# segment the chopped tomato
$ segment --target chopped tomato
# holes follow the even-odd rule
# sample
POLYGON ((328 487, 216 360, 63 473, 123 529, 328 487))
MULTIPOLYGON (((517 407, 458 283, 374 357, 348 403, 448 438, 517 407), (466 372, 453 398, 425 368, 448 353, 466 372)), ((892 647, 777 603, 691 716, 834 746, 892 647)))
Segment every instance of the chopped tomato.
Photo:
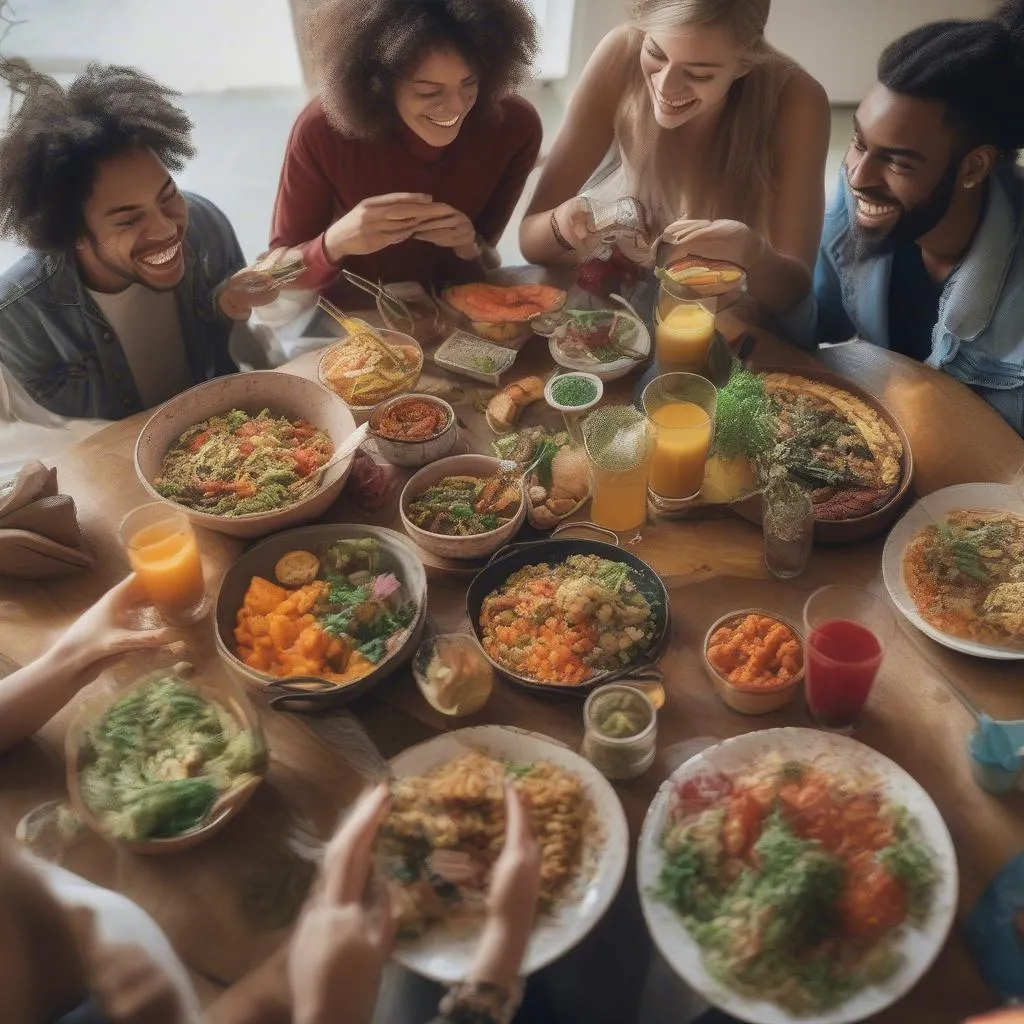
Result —
POLYGON ((255 449, 254 445, 249 442, 243 442, 238 445, 238 452, 243 456, 247 456, 253 453, 255 449))
POLYGON ((199 451, 199 450, 211 436, 211 432, 207 430, 199 433, 191 442, 189 446, 190 452, 194 453, 199 451))
POLYGON ((294 450, 291 454, 295 461, 295 467, 300 476, 307 476, 312 472, 321 464, 317 453, 309 449, 299 448, 294 450))
POLYGON ((685 780, 676 790, 681 809, 687 813, 700 811, 716 803, 732 792, 732 782, 724 773, 702 773, 685 780))
POLYGON ((886 868, 869 855, 863 855, 847 863, 846 877, 838 902, 843 930, 853 937, 868 937, 880 935, 896 927, 905 919, 907 912, 906 894, 901 884, 886 868))
POLYGON ((741 856, 752 846, 757 837, 762 814, 762 809, 756 800, 746 792, 740 791, 733 794, 730 798, 722 831, 722 843, 729 856, 741 856))

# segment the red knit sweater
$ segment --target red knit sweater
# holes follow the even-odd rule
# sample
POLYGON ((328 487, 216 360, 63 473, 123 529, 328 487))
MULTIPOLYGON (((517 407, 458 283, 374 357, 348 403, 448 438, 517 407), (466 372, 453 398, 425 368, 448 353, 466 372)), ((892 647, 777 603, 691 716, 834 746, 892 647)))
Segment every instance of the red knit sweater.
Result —
MULTIPOLYGON (((495 243, 506 226, 537 158, 542 132, 539 116, 531 105, 517 96, 502 100, 502 117, 473 112, 466 120, 454 142, 444 148, 431 147, 403 124, 387 140, 367 140, 344 136, 329 124, 317 97, 300 114, 290 134, 274 208, 271 246, 300 246, 309 269, 298 284, 315 289, 339 305, 365 305, 366 295, 345 282, 323 249, 323 231, 364 198, 394 192, 422 192, 467 214, 482 238, 495 243)), ((479 276, 479 261, 461 261, 452 251, 421 240, 412 239, 370 254, 345 258, 343 266, 373 281, 391 282, 409 280, 438 285, 479 276)))

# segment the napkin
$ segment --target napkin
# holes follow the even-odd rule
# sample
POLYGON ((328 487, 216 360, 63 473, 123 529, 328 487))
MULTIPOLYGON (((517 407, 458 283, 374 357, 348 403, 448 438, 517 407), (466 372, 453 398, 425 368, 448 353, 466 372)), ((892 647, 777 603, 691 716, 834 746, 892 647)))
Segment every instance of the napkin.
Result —
POLYGON ((86 549, 78 522, 74 499, 58 492, 56 471, 37 461, 30 461, 23 466, 16 477, 0 484, 0 574, 25 579, 36 579, 62 575, 81 569, 91 568, 95 563, 94 557, 86 549))

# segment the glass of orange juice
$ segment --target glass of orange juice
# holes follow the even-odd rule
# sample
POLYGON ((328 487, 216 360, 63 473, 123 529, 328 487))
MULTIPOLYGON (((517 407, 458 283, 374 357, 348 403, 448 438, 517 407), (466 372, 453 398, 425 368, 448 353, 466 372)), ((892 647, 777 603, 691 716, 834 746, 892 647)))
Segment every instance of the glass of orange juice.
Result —
POLYGON ((715 317, 712 304, 692 297, 692 292, 666 276, 660 280, 655 319, 655 352, 658 371, 663 374, 678 372, 703 373, 707 369, 710 351, 716 335, 715 317))
POLYGON ((200 620, 209 610, 199 548, 193 528, 186 515, 161 501, 141 506, 127 515, 121 524, 120 535, 130 563, 145 589, 151 603, 165 620, 174 625, 189 625, 200 620))
POLYGON ((700 375, 688 373, 671 373, 657 377, 644 388, 641 404, 650 425, 654 441, 654 448, 650 466, 649 483, 652 503, 656 509, 672 508, 674 503, 694 498, 698 495, 702 487, 709 448, 713 436, 717 391, 712 383, 700 375))
POLYGON ((583 421, 582 428, 585 450, 590 463, 592 483, 591 520, 594 524, 619 534, 630 534, 629 540, 637 540, 647 518, 648 475, 652 448, 650 431, 644 415, 633 406, 607 406, 595 410, 583 421))

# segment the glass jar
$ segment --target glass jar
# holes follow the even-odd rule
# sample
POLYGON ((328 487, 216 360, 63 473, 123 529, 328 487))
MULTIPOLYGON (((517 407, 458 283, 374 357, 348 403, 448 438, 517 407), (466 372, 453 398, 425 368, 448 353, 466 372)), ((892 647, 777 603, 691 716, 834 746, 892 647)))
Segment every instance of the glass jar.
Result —
POLYGON ((812 550, 814 533, 814 511, 810 496, 800 487, 788 481, 771 482, 763 492, 762 515, 765 566, 773 575, 781 579, 795 578, 804 571, 812 550))
POLYGON ((633 686, 612 683, 595 689, 586 700, 583 713, 584 725, 583 755, 607 778, 625 780, 639 777, 652 765, 656 752, 657 724, 655 707, 645 693, 633 686))

